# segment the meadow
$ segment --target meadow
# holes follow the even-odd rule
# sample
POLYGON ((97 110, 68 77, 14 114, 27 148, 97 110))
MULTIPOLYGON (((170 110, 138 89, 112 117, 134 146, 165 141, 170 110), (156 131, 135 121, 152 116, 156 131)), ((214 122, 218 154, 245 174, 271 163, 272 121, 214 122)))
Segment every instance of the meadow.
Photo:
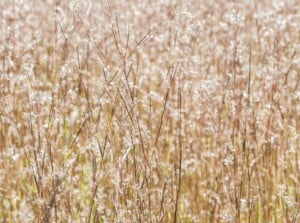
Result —
POLYGON ((0 223, 44 223, 71 222, 102 223, 169 223, 300 223, 300 12, 300 2, 296 0, 203 0, 127 0, 44 0, 1 0, 0 8, 0 223))

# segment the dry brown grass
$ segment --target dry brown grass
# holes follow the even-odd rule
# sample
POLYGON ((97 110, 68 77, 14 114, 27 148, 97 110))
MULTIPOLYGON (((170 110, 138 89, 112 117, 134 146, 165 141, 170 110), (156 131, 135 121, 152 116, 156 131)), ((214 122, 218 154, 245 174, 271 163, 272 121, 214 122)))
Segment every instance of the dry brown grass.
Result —
POLYGON ((300 2, 296 0, 274 1, 243 0, 237 1, 200 1, 190 0, 147 1, 89 0, 67 1, 1 0, 0 5, 1 30, 0 40, 0 222, 150 222, 172 222, 219 223, 223 222, 292 223, 299 222, 300 202, 300 156, 299 152, 300 114, 300 2))

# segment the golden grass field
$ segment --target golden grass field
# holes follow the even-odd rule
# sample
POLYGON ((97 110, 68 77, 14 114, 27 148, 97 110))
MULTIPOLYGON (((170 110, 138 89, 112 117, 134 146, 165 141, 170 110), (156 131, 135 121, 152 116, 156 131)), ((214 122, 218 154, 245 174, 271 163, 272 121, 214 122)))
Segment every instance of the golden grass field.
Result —
POLYGON ((210 1, 188 0, 79 0, 75 1, 63 0, 1 0, 0 6, 0 222, 49 223, 63 222, 94 223, 169 223, 300 223, 300 2, 296 0, 214 0, 210 1))

